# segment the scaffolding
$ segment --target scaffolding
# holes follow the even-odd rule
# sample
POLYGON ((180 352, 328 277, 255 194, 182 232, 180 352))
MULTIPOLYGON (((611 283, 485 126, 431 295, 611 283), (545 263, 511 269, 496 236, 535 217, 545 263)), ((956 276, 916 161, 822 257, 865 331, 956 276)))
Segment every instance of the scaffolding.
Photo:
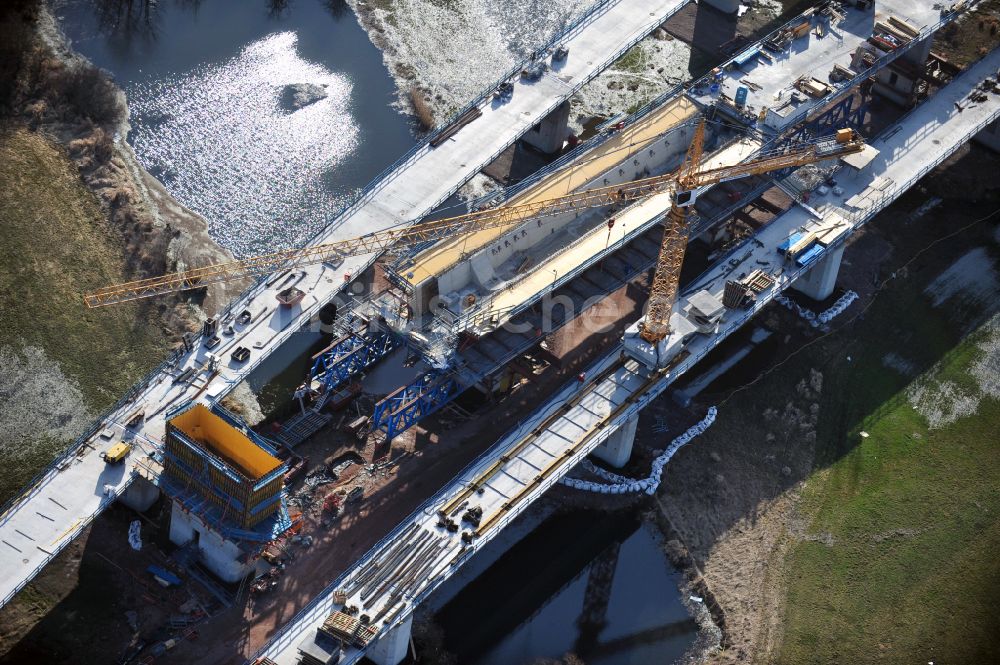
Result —
POLYGON ((164 468, 160 478, 160 487, 190 512, 196 513, 211 527, 240 539, 270 540, 270 528, 258 532, 257 527, 266 521, 280 524, 288 512, 282 510, 284 478, 287 466, 276 457, 276 450, 260 436, 252 432, 236 417, 217 406, 210 410, 202 404, 191 402, 168 413, 167 428, 163 453, 164 468))

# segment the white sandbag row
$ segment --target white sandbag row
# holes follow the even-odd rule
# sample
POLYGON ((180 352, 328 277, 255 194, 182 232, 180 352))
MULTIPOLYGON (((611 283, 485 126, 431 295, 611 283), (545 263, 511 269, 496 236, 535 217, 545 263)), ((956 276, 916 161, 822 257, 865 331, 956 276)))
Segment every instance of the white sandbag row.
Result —
POLYGON ((813 325, 818 325, 827 323, 837 317, 851 304, 859 297, 857 293, 852 290, 847 292, 842 296, 828 309, 816 316, 818 323, 813 325))
POLYGON ((774 300, 788 309, 795 311, 813 327, 818 327, 832 321, 835 317, 839 315, 852 303, 858 298, 858 294, 852 290, 842 295, 830 308, 819 314, 803 307, 789 298, 783 295, 776 296, 774 300))
POLYGON ((588 470, 611 483, 609 484, 568 477, 563 477, 560 481, 563 485, 587 491, 605 494, 622 494, 643 492, 653 495, 661 482, 662 470, 678 449, 705 431, 713 424, 717 414, 717 408, 711 405, 703 419, 673 440, 666 449, 659 453, 653 461, 650 476, 640 480, 630 479, 600 468, 585 459, 583 463, 588 470))

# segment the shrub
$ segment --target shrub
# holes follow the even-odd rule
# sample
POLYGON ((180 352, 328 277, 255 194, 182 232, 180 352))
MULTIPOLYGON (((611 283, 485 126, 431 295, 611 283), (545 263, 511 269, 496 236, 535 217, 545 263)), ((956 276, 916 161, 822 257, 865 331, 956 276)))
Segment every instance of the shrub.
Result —
POLYGON ((434 128, 436 124, 431 110, 424 99, 424 94, 417 85, 411 87, 409 92, 415 115, 419 121, 424 130, 429 130, 434 128))
POLYGON ((114 122, 125 112, 115 86, 101 70, 89 63, 81 63, 74 66, 63 68, 52 73, 50 80, 52 94, 69 106, 96 124, 102 125, 114 122))

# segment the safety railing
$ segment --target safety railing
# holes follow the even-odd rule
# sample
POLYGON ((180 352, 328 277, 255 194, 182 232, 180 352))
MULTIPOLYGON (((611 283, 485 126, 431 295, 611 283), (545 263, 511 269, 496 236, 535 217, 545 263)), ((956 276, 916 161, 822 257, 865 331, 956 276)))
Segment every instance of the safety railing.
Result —
MULTIPOLYGON (((324 236, 339 226, 338 221, 345 218, 370 201, 372 197, 420 155, 430 150, 430 142, 436 138, 460 116, 487 100, 498 86, 515 76, 532 62, 530 58, 526 58, 513 67, 482 91, 478 96, 456 112, 431 132, 420 142, 374 177, 371 182, 356 193, 351 200, 332 215, 334 221, 314 233, 303 245, 315 244, 324 236)), ((583 15, 534 52, 546 52, 556 45, 568 40, 606 12, 621 0, 600 0, 583 15)), ((586 77, 567 87, 567 97, 592 79, 609 64, 616 60, 684 4, 679 3, 672 11, 646 24, 646 28, 638 32, 637 36, 621 47, 586 77)), ((251 298, 267 280, 267 276, 262 276, 235 300, 244 301, 251 298)), ((491 162, 510 146, 512 141, 496 150, 480 163, 473 173, 491 162)), ((453 194, 453 189, 414 216, 418 219, 442 203, 453 194)), ((543 110, 537 117, 545 117, 564 101, 560 99, 543 110)), ((373 258, 360 269, 365 270, 374 260, 373 258)))
MULTIPOLYGON (((456 118, 488 98, 500 84, 515 75, 529 63, 531 59, 526 59, 484 90, 479 96, 454 114, 409 151, 383 170, 348 203, 333 215, 335 221, 313 234, 305 245, 317 243, 324 236, 340 225, 336 222, 354 213, 392 180, 389 176, 400 171, 424 152, 428 151, 430 142, 456 118)), ((588 25, 620 0, 603 0, 596 4, 584 15, 535 52, 544 51, 561 42, 565 41, 588 25)), ((577 90, 594 77, 609 64, 615 61, 674 12, 646 24, 648 28, 638 32, 636 37, 621 47, 605 60, 603 66, 596 68, 584 79, 567 89, 569 94, 577 90)), ((226 313, 238 309, 239 305, 250 301, 265 289, 270 276, 261 276, 243 293, 227 306, 226 313)), ((480 170, 495 159, 510 146, 513 140, 492 152, 477 165, 473 172, 480 170)), ((416 218, 422 217, 448 199, 458 187, 445 193, 417 214, 416 218)), ((240 375, 245 377, 264 360, 259 356, 250 366, 241 370, 240 375)), ((538 117, 545 117, 562 103, 562 98, 545 109, 538 117)), ((357 269, 361 272, 369 267, 378 257, 373 257, 357 269)), ((283 333, 278 343, 283 342, 291 333, 283 333)), ((679 4, 674 11, 683 5, 679 4)))
POLYGON ((111 406, 95 419, 91 425, 79 435, 54 458, 52 462, 40 471, 25 485, 26 491, 7 500, 0 511, 0 527, 8 520, 14 511, 44 487, 44 481, 49 474, 57 473, 69 457, 75 455, 84 444, 97 433, 114 414, 133 402, 136 397, 146 390, 155 379, 166 373, 166 369, 173 366, 173 360, 168 359, 152 370, 134 385, 111 406))
POLYGON ((60 536, 60 541, 49 550, 37 548, 46 555, 43 559, 29 574, 25 575, 17 585, 0 600, 0 607, 4 606, 21 590, 72 541, 111 503, 115 500, 129 487, 138 473, 133 470, 130 475, 129 482, 125 482, 112 493, 103 495, 97 508, 88 515, 82 518, 60 536))
MULTIPOLYGON (((820 113, 822 109, 846 95, 857 85, 903 55, 919 43, 931 38, 940 28, 956 19, 963 12, 959 11, 947 11, 942 14, 937 22, 930 26, 924 28, 910 41, 880 56, 867 68, 857 73, 851 78, 837 83, 833 93, 818 100, 816 104, 807 104, 783 121, 783 127, 790 127, 816 113, 820 113)), ((718 67, 723 70, 737 59, 741 53, 754 46, 760 46, 767 41, 775 38, 778 34, 801 21, 801 16, 796 16, 753 44, 748 46, 718 67)), ((702 89, 710 85, 711 72, 691 84, 691 89, 702 89)), ((974 2, 964 9, 971 9, 974 2)))
MULTIPOLYGON (((289 644, 291 640, 301 636, 301 629, 291 636, 292 629, 307 620, 311 622, 327 612, 332 601, 332 592, 342 586, 358 571, 374 558, 384 546, 400 535, 409 525, 415 521, 433 505, 444 502, 447 498, 461 490, 450 486, 425 500, 394 528, 358 558, 350 570, 343 573, 318 594, 289 621, 283 625, 265 647, 261 648, 248 662, 265 655, 273 655, 289 644)), ((476 469, 483 466, 485 462, 494 458, 507 447, 508 436, 502 438, 464 467, 460 473, 456 474, 455 478, 473 477, 476 469)), ((525 424, 541 418, 559 405, 543 404, 532 411, 510 432, 514 436, 530 430, 525 424)), ((577 380, 569 380, 560 388, 560 392, 571 385, 575 385, 577 380)), ((592 367, 608 360, 610 354, 592 364, 592 367)), ((419 601, 414 601, 410 604, 416 605, 419 601)))

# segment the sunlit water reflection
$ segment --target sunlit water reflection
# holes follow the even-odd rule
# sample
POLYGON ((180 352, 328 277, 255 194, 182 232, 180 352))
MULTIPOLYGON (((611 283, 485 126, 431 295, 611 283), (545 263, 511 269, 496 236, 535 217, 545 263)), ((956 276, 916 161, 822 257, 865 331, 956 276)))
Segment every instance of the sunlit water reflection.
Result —
POLYGON ((199 67, 189 73, 132 84, 126 89, 135 123, 131 139, 142 164, 176 196, 209 220, 211 236, 240 257, 302 242, 328 221, 343 202, 344 195, 331 192, 323 178, 330 169, 343 168, 358 146, 358 125, 349 108, 352 84, 348 78, 299 57, 295 32, 280 32, 247 45, 239 55, 224 64, 199 67), (292 112, 280 105, 284 85, 306 82, 324 86, 328 97, 292 112))

